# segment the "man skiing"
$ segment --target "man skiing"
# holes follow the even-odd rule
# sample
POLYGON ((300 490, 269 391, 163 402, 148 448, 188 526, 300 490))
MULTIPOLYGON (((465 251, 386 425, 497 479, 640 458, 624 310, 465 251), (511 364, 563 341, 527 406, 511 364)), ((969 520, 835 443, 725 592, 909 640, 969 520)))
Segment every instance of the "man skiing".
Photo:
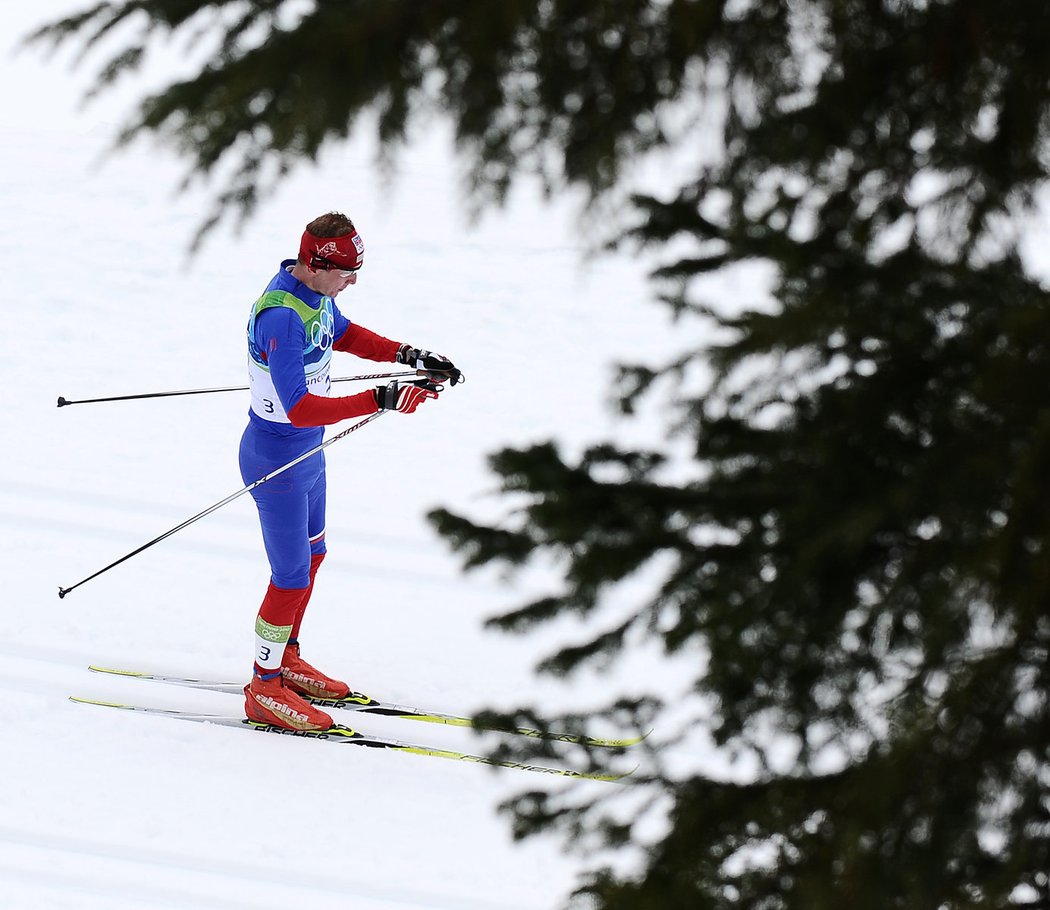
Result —
MULTIPOLYGON (((251 399, 248 424, 240 443, 239 464, 246 486, 321 444, 325 425, 387 409, 409 414, 441 391, 446 380, 455 385, 463 376, 448 358, 391 340, 350 322, 335 304, 335 296, 356 282, 364 254, 363 241, 349 218, 335 211, 311 220, 302 236, 297 260, 286 260, 252 308, 247 329, 251 399), (374 361, 403 363, 416 368, 422 378, 406 382, 395 381, 348 397, 330 397, 330 363, 333 349, 374 361)), ((251 720, 297 730, 317 730, 332 727, 331 717, 307 699, 339 699, 349 694, 349 687, 312 667, 300 655, 298 634, 319 565, 325 557, 326 475, 324 453, 319 452, 251 491, 257 507, 272 576, 255 621, 256 650, 252 678, 244 688, 246 716, 251 720)))

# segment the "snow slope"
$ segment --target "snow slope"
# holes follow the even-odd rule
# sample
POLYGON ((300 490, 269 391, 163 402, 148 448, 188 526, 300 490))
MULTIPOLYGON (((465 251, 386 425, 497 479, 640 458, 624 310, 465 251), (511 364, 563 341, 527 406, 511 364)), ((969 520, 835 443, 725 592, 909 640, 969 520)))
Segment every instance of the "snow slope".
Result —
MULTIPOLYGON (((0 772, 0 908, 291 908, 534 910, 561 905, 584 861, 553 838, 513 845, 497 803, 525 787, 566 785, 523 773, 180 724, 70 704, 68 694, 219 712, 240 710, 230 697, 98 677, 85 670, 88 662, 236 679, 250 672, 252 622, 268 576, 252 504, 247 496, 59 600, 56 593, 241 487, 235 455, 248 401, 243 393, 57 408, 56 399, 245 383, 243 330, 248 307, 314 214, 338 207, 355 218, 368 248, 368 266, 339 302, 351 318, 388 336, 445 352, 464 368, 469 381, 411 416, 392 414, 329 448, 329 552, 303 632, 304 655, 380 698, 454 712, 534 700, 553 707, 597 705, 622 679, 587 674, 563 684, 533 676, 534 662, 575 630, 570 624, 521 640, 483 631, 483 619, 545 590, 542 572, 511 583, 492 572, 466 576, 422 516, 439 503, 480 515, 503 514, 484 457, 499 448, 557 437, 572 451, 613 426, 606 404, 612 363, 663 351, 675 335, 645 285, 646 262, 626 258, 586 260, 570 203, 546 206, 525 190, 507 210, 469 226, 445 135, 437 128, 403 156, 396 183, 381 183, 367 139, 329 150, 318 167, 297 172, 238 235, 224 227, 189 265, 185 248, 208 203, 204 192, 174 194, 185 165, 144 142, 97 166, 126 108, 127 92, 78 110, 87 71, 70 72, 68 55, 48 62, 26 52, 2 59, 5 94, 1 241, 8 293, 0 372, 5 430, 0 453, 0 551, 3 555, 0 772)), ((493 744, 466 731, 369 717, 358 725, 367 731, 472 752, 493 744)), ((39 6, 8 9, 8 35, 22 35, 40 20, 39 6)), ((342 355, 334 375, 373 371, 371 364, 342 355)))

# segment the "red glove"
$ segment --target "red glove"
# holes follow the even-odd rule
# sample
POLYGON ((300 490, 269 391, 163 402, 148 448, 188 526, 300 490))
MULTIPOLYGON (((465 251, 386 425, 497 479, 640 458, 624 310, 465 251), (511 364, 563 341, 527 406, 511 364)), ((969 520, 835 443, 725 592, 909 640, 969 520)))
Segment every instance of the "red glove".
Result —
POLYGON ((403 413, 413 413, 426 399, 437 398, 442 386, 426 378, 407 382, 392 381, 386 385, 376 387, 374 391, 376 403, 380 410, 396 410, 403 413))

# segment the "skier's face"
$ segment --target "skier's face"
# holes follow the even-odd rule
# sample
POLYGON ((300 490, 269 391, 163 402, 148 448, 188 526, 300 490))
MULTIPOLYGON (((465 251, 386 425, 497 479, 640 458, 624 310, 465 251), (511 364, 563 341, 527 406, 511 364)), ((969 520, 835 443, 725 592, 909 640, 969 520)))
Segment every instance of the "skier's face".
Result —
POLYGON ((320 293, 334 298, 347 287, 356 283, 357 279, 357 271, 343 271, 334 269, 325 271, 321 270, 312 273, 313 280, 311 283, 314 289, 320 293))

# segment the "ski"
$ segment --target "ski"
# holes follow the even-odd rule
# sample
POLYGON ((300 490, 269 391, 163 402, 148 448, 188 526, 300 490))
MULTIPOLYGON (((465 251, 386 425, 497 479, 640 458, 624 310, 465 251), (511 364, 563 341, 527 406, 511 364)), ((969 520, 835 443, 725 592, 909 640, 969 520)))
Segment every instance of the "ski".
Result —
MULTIPOLYGON (((423 709, 395 704, 375 699, 362 693, 352 691, 344 699, 308 699, 322 708, 335 708, 431 723, 479 729, 490 729, 534 738, 602 748, 626 748, 642 741, 646 735, 624 738, 605 738, 573 733, 547 731, 524 727, 519 727, 508 730, 486 726, 469 717, 428 711, 423 709)), ((239 683, 205 680, 96 666, 92 664, 88 669, 97 673, 157 682, 201 690, 232 694, 243 694, 243 684, 239 683)))
POLYGON ((342 725, 336 725, 324 731, 298 731, 231 716, 196 713, 185 711, 110 702, 70 696, 72 702, 135 712, 189 722, 284 735, 333 743, 349 744, 500 767, 534 772, 568 778, 617 782, 634 772, 612 773, 578 771, 565 768, 554 768, 486 757, 452 750, 442 749, 390 739, 372 736, 342 725))

